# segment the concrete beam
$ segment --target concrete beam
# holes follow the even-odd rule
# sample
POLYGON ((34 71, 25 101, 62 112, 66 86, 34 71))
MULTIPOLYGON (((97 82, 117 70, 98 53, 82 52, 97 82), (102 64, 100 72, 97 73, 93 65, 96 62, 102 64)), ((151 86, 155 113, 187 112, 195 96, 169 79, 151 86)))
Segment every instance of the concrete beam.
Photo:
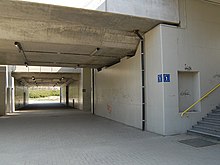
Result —
POLYGON ((42 79, 59 79, 63 77, 70 79, 70 78, 76 80, 80 80, 80 73, 47 73, 43 72, 45 73, 33 72, 13 72, 12 75, 15 79, 20 79, 22 78, 27 79, 31 79, 33 75, 35 78, 42 79))
MULTIPOLYGON (((95 0, 91 0, 90 5, 94 8, 90 8, 87 6, 82 7, 82 8, 108 12, 111 13, 115 13, 140 17, 149 18, 157 20, 161 20, 167 22, 174 23, 179 23, 178 10, 178 0, 103 0, 103 3, 98 2, 95 0)), ((52 11, 51 14, 54 14, 59 11, 59 8, 47 6, 42 7, 41 4, 37 4, 41 7, 42 11, 37 10, 30 5, 29 7, 25 8, 26 11, 28 8, 35 11, 35 12, 37 16, 40 12, 43 19, 47 18, 51 16, 51 15, 45 12, 49 9, 48 8, 52 11)), ((9 14, 12 10, 17 9, 18 11, 18 15, 22 16, 22 12, 20 12, 19 8, 14 7, 18 3, 14 2, 10 4, 10 6, 8 12, 9 14)), ((62 3, 54 2, 58 5, 63 5, 62 3)), ((211 0, 214 1, 220 1, 218 0, 211 0)), ((29 15, 31 16, 29 17, 33 16, 35 15, 29 15)), ((47 3, 49 2, 44 2, 47 3)))
MULTIPOLYGON (((143 33, 151 29, 161 23, 166 23, 166 21, 143 17, 139 17, 112 13, 65 7, 18 1, 1 0, 0 3, 0 9, 1 13, 0 18, 0 64, 7 64, 16 65, 14 64, 24 65, 24 61, 21 52, 20 55, 14 45, 14 42, 20 42, 27 57, 28 64, 35 66, 58 66, 79 67, 100 68, 108 65, 114 63, 124 57, 134 55, 139 41, 133 30, 139 30, 143 33), (100 51, 93 56, 89 56, 96 48, 100 48, 100 51)), ((158 7, 161 7, 160 2, 158 7)), ((170 1, 171 7, 173 5, 170 1)))
POLYGON ((79 81, 80 79, 80 73, 57 73, 33 72, 13 72, 12 75, 15 79, 16 80, 19 82, 21 81, 24 85, 29 86, 36 86, 35 80, 37 82, 38 86, 52 86, 56 84, 58 82, 57 86, 68 83, 70 81, 79 81), (33 80, 32 77, 36 78, 33 80), (64 79, 61 79, 62 78, 64 79))
POLYGON ((115 48, 134 49, 137 43, 137 39, 132 32, 124 32, 116 30, 112 30, 103 28, 92 27, 73 24, 66 24, 61 22, 57 23, 45 22, 30 20, 16 19, 0 18, 0 35, 1 33, 0 39, 10 40, 23 42, 26 41, 32 42, 53 43, 65 44, 80 45, 85 45, 99 47, 110 47, 115 48))
MULTIPOLYGON (((148 18, 152 19, 159 20, 173 24, 177 24, 180 22, 179 19, 179 13, 178 0, 106 0, 105 2, 105 6, 104 11, 129 15, 135 16, 148 18)), ((104 8, 100 8, 101 11, 104 8)))

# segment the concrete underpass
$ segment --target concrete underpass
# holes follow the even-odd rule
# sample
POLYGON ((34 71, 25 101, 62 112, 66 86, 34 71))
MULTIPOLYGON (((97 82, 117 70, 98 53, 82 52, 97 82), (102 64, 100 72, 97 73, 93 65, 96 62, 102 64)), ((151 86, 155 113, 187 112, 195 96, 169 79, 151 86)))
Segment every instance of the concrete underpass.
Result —
POLYGON ((219 69, 220 51, 220 12, 219 0, 108 0, 92 1, 77 8, 71 6, 67 7, 64 3, 51 4, 37 3, 26 0, 0 0, 0 7, 0 160, 0 164, 9 165, 79 165, 103 165, 107 164, 124 165, 177 165, 204 165, 208 164, 219 165, 220 160, 218 155, 220 151, 219 143, 220 135, 219 69), (58 101, 51 103, 29 103, 29 93, 32 88, 40 89, 42 87, 55 88, 60 90, 58 101), (191 144, 183 141, 192 140, 191 144))

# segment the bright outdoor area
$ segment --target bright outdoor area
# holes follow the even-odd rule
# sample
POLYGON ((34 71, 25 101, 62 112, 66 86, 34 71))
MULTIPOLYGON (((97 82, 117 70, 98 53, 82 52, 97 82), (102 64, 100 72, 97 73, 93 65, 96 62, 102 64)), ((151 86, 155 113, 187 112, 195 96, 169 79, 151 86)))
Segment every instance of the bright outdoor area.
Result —
POLYGON ((39 103, 59 103, 60 101, 60 88, 58 87, 54 87, 46 86, 48 87, 43 86, 41 87, 37 87, 33 86, 35 87, 30 87, 29 90, 29 102, 30 104, 39 103))

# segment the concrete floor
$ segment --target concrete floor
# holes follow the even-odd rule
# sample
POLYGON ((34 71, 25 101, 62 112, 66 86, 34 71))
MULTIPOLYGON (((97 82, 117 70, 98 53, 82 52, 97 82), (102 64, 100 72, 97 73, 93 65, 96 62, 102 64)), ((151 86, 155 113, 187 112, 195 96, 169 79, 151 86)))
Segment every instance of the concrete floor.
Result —
POLYGON ((147 132, 143 132, 137 129, 103 118, 91 115, 90 113, 74 110, 60 106, 47 106, 46 110, 43 106, 32 105, 28 107, 21 111, 12 115, 0 117, 0 165, 208 165, 220 165, 220 159, 219 155, 220 151, 220 144, 201 148, 196 148, 177 142, 181 140, 193 138, 193 136, 187 135, 168 136, 166 137, 147 132))

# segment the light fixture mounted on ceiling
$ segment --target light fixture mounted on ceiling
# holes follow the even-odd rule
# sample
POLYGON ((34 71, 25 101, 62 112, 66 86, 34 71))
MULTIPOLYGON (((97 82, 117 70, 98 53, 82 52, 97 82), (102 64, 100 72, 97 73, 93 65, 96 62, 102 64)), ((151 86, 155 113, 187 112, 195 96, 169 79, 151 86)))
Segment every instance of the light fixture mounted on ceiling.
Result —
POLYGON ((19 53, 23 50, 21 45, 20 42, 16 42, 14 43, 15 47, 19 50, 19 53))
POLYGON ((28 61, 24 51, 20 42, 14 42, 15 47, 18 49, 19 53, 21 53, 22 51, 24 62, 24 64, 27 68, 28 66, 28 61))
POLYGON ((96 54, 100 49, 98 46, 91 54, 90 52, 90 56, 92 56, 96 54))

